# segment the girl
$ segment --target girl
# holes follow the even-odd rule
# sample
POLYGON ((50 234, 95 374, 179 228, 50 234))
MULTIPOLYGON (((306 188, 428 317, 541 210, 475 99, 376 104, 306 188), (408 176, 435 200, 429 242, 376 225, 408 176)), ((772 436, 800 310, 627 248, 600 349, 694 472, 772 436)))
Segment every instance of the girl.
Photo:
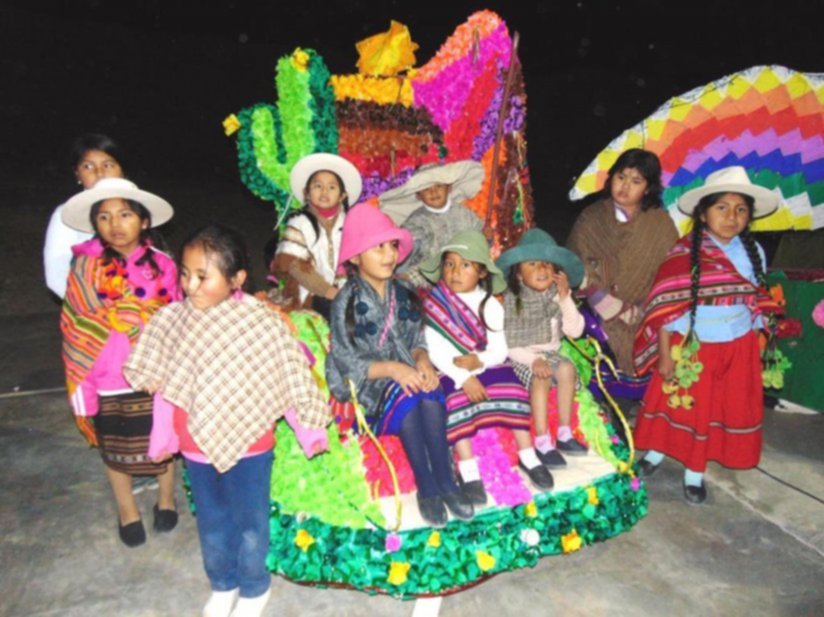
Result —
POLYGON ((524 234, 516 246, 502 254, 496 264, 508 276, 508 288, 504 295, 505 333, 510 346, 509 354, 516 373, 525 387, 529 388, 535 435, 534 445, 539 460, 549 468, 563 468, 567 464, 559 450, 569 455, 585 455, 587 449, 573 438, 570 425, 574 399, 578 378, 574 364, 559 354, 563 335, 576 338, 583 334, 584 318, 578 311, 572 298, 570 288, 580 284, 584 271, 583 264, 572 252, 559 246, 549 234, 539 229, 531 229, 524 234), (547 410, 549 390, 557 385, 558 423, 557 443, 553 443, 548 431, 547 410))
POLYGON ((635 331, 641 318, 640 307, 650 289, 656 270, 679 235, 670 217, 661 207, 661 167, 656 154, 640 149, 630 149, 621 154, 609 171, 600 199, 585 209, 577 219, 566 244, 583 262, 586 273, 586 283, 581 292, 601 318, 619 367, 626 375, 634 375, 632 348, 635 331))
POLYGON ((441 248, 440 252, 424 262, 421 267, 421 273, 436 285, 424 302, 426 321, 425 336, 435 365, 442 373, 440 380, 446 394, 447 422, 447 441, 454 445, 459 458, 458 465, 465 495, 475 505, 483 505, 487 499, 477 462, 472 453, 471 436, 484 427, 502 426, 512 429, 519 449, 520 466, 539 489, 550 489, 553 485, 552 476, 538 459, 531 445, 529 433, 530 417, 529 396, 509 365, 504 365, 507 355, 507 343, 504 333, 504 311, 499 301, 491 295, 503 292, 506 286, 503 275, 491 259, 486 239, 481 232, 469 230, 457 233, 441 248))
POLYGON ((70 228, 95 235, 92 239, 73 247, 74 254, 60 320, 68 390, 78 426, 93 446, 98 444, 117 505, 120 539, 130 548, 145 542, 145 531, 132 491, 132 475, 157 475, 160 487, 158 501, 154 508, 154 528, 159 531, 171 531, 178 521, 173 499, 174 481, 174 463, 155 464, 147 454, 152 420, 152 396, 130 389, 122 374, 122 367, 144 324, 159 307, 177 298, 177 273, 173 260, 153 247, 149 228, 165 223, 174 212, 165 200, 139 189, 130 181, 120 178, 103 178, 93 187, 71 198, 61 210, 62 222, 70 228))
POLYGON ((418 506, 423 519, 432 526, 441 527, 447 522, 447 509, 459 518, 470 519, 474 513, 473 507, 460 493, 454 479, 451 459, 446 439, 444 397, 428 355, 422 328, 420 305, 414 292, 393 279, 394 270, 410 253, 413 242, 409 232, 396 227, 388 216, 367 204, 360 204, 350 211, 344 227, 338 273, 349 271, 349 279, 331 306, 331 348, 326 368, 327 380, 334 396, 343 402, 350 399, 350 382, 354 384, 358 398, 376 434, 398 434, 416 479, 418 506))
POLYGON ((270 576, 265 563, 269 545, 269 492, 273 453, 273 424, 286 412, 308 454, 325 449, 325 427, 330 412, 312 376, 306 359, 278 315, 258 300, 240 291, 247 278, 248 262, 242 240, 236 232, 220 226, 209 226, 194 233, 183 245, 180 281, 187 300, 167 306, 152 319, 127 363, 125 373, 133 386, 159 393, 174 406, 174 436, 165 448, 169 454, 180 448, 186 461, 194 500, 203 561, 213 591, 202 613, 209 617, 232 614, 237 617, 261 614, 270 594, 270 576))
POLYGON ((743 167, 728 167, 708 175, 705 185, 684 194, 679 201, 679 210, 693 217, 693 233, 676 243, 659 270, 645 306, 645 314, 635 341, 635 360, 639 373, 647 373, 657 366, 644 398, 635 431, 636 447, 649 450, 639 465, 642 474, 650 477, 668 454, 686 465, 683 483, 684 496, 689 504, 704 503, 707 493, 703 478, 708 459, 729 467, 742 469, 758 465, 761 447, 761 426, 763 414, 761 364, 755 329, 762 327, 761 314, 779 310, 765 290, 763 253, 748 231, 749 220, 771 214, 778 206, 778 195, 751 183, 743 167))
MULTIPOLYGON (((84 134, 74 142, 71 152, 71 164, 77 184, 84 189, 89 189, 102 177, 123 177, 122 153, 118 145, 108 136, 97 134, 84 134)), ((72 254, 71 247, 91 239, 92 234, 69 227, 62 222, 61 214, 63 205, 57 207, 51 216, 47 230, 43 254, 46 283, 49 289, 62 300, 65 295, 72 254)))
POLYGON ((283 294, 288 308, 314 308, 328 319, 330 302, 336 296, 343 281, 335 275, 345 217, 350 201, 355 204, 361 193, 362 181, 359 172, 350 162, 334 154, 316 153, 303 157, 293 168, 290 175, 291 188, 296 199, 305 205, 288 219, 271 265, 271 274, 286 280, 283 294))

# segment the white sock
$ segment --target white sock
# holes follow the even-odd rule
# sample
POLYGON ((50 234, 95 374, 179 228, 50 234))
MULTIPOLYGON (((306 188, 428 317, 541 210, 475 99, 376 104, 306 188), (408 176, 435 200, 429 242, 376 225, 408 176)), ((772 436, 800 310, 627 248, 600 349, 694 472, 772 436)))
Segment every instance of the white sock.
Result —
POLYGON ((656 466, 662 463, 665 457, 663 453, 653 450, 648 450, 643 459, 656 466))
POLYGON ((573 438, 573 435, 570 426, 559 426, 557 436, 558 441, 562 441, 566 442, 573 438))
POLYGON ((471 458, 464 460, 459 460, 458 466, 460 475, 464 483, 475 481, 481 479, 480 472, 476 458, 471 458))
POLYGON ((554 449, 555 447, 549 434, 543 434, 545 435, 536 436, 534 440, 534 446, 536 450, 544 454, 554 449))
POLYGON ((228 591, 213 591, 204 607, 202 614, 203 617, 229 617, 231 613, 239 594, 239 588, 228 591))
POLYGON ((518 451, 519 460, 526 469, 532 469, 541 465, 541 463, 532 447, 526 448, 518 451))
POLYGON ((685 468, 685 472, 684 481, 685 485, 699 487, 703 482, 704 472, 696 472, 685 468))
POLYGON ((264 594, 251 598, 240 597, 238 600, 234 610, 231 614, 231 617, 260 617, 269 599, 271 591, 271 586, 264 594))

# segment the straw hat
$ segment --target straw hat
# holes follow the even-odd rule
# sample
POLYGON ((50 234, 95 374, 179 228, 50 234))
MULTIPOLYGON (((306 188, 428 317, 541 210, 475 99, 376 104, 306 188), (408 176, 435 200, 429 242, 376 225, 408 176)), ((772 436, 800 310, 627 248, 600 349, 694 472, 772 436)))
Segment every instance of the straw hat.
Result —
POLYGON ((473 198, 479 191, 482 185, 485 171, 482 164, 471 160, 465 160, 442 165, 436 164, 424 165, 404 184, 381 194, 378 199, 382 211, 392 217, 396 224, 400 225, 417 209, 424 204, 415 196, 420 191, 437 184, 450 185, 450 199, 454 202, 461 202, 473 198))
POLYGON ((493 294, 503 293, 507 286, 503 272, 496 266, 490 255, 488 243, 485 237, 481 232, 474 230, 464 230, 456 234, 443 246, 439 252, 422 262, 419 267, 422 274, 431 282, 436 283, 440 280, 442 257, 444 253, 451 252, 456 253, 466 260, 483 264, 488 270, 491 280, 491 289, 493 294))
POLYGON ((744 167, 740 166, 730 166, 716 171, 708 175, 703 186, 691 190, 681 195, 678 201, 678 209, 685 214, 692 216, 694 210, 701 198, 714 193, 739 193, 751 196, 755 200, 753 212, 753 218, 761 218, 773 213, 778 208, 780 201, 779 195, 768 189, 752 183, 744 167))
POLYGON ((338 275, 346 274, 345 265, 347 261, 373 247, 388 241, 399 240, 399 247, 398 264, 402 263, 409 255, 413 249, 414 243, 411 233, 407 230, 397 227, 393 222, 390 217, 368 203, 363 202, 349 210, 344 220, 337 270, 338 275))
POLYGON ((91 188, 78 193, 67 201, 61 209, 61 219, 68 226, 81 231, 91 233, 95 231, 90 219, 91 208, 96 203, 104 200, 118 198, 131 200, 141 204, 151 214, 151 226, 155 227, 163 224, 172 218, 174 212, 172 206, 164 199, 146 191, 141 190, 132 182, 124 178, 102 178, 91 188))
POLYGON ((357 168, 349 161, 337 155, 329 153, 314 153, 303 157, 295 164, 290 173, 290 186, 293 194, 299 203, 303 203, 305 198, 304 190, 311 175, 318 171, 326 170, 334 172, 342 179, 349 204, 356 204, 362 192, 362 178, 357 168))
POLYGON ((539 261, 551 263, 560 266, 567 275, 571 287, 577 287, 582 282, 584 274, 584 266, 580 259, 571 251, 558 245, 551 235, 541 229, 533 228, 524 233, 516 246, 504 252, 499 258, 496 263, 507 277, 511 267, 525 261, 539 261))

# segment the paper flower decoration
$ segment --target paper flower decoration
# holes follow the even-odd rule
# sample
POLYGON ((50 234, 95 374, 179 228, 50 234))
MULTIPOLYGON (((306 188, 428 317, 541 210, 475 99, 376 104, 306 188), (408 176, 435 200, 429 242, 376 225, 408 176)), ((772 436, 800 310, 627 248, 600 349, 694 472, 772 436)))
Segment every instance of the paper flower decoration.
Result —
POLYGON ((439 548, 441 545, 441 534, 437 531, 433 531, 430 535, 427 541, 427 547, 434 548, 439 548))
POLYGON ((562 536, 561 540, 563 553, 568 553, 576 551, 580 549, 582 545, 582 540, 577 531, 573 530, 570 532, 562 536))
POLYGON ((414 52, 418 49, 418 45, 413 42, 408 28, 402 23, 392 20, 390 28, 387 32, 371 36, 356 43, 356 48, 359 54, 357 65, 358 71, 363 75, 394 76, 413 67, 416 61, 414 52))
POLYGON ((297 533, 294 541, 296 546, 298 546, 302 551, 306 552, 309 548, 315 541, 312 535, 304 529, 300 529, 297 533))
POLYGON ((401 548, 402 544, 402 540, 400 536, 396 533, 391 533, 386 536, 385 543, 385 548, 387 552, 396 552, 401 548))
POLYGON ((411 564, 407 562, 396 562, 392 561, 387 578, 387 582, 392 585, 399 586, 407 582, 408 573, 411 567, 411 564))
POLYGON ((520 534, 520 539, 528 546, 533 547, 538 545, 540 541, 540 534, 534 529, 523 529, 520 534))
POLYGON ((524 510, 524 515, 529 518, 535 518, 537 515, 537 509, 536 505, 534 501, 531 501, 525 505, 524 510))
POLYGON ((593 486, 587 488, 587 499, 589 504, 593 505, 597 505, 601 502, 599 500, 597 488, 593 486))
POLYGON ((235 114, 231 114, 224 119, 222 124, 224 128, 225 135, 230 136, 240 129, 241 125, 239 120, 235 114))
POLYGON ((814 323, 820 327, 824 329, 824 300, 821 300, 814 308, 812 314, 812 318, 814 323))
POLYGON ((482 572, 487 572, 493 568, 496 564, 496 560, 493 556, 488 553, 484 551, 478 550, 476 553, 476 560, 478 566, 482 572))
POLYGON ((689 334, 680 344, 673 345, 670 350, 671 357, 675 364, 673 379, 662 383, 662 391, 668 395, 667 404, 670 408, 682 408, 689 411, 694 405, 694 398, 689 392, 689 388, 698 381, 700 374, 703 370, 703 365, 698 358, 698 351, 700 347, 700 343, 697 337, 689 334))

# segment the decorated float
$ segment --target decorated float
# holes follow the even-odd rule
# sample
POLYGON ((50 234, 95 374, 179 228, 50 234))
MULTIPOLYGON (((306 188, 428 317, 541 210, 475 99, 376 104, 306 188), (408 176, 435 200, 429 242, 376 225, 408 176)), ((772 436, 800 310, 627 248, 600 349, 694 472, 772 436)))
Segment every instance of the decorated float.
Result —
MULTIPOLYGON (((452 520, 440 530, 428 527, 417 512, 414 478, 397 437, 376 437, 369 432, 356 405, 331 403, 335 421, 328 429, 330 451, 307 461, 285 422, 276 427, 275 465, 272 482, 270 571, 297 582, 324 587, 346 587, 405 598, 449 595, 505 571, 534 566, 541 557, 569 553, 627 531, 647 512, 646 486, 634 475, 632 446, 622 442, 591 392, 583 387, 577 393, 576 436, 590 444, 589 455, 569 460, 569 468, 554 472, 555 486, 551 492, 535 492, 517 469, 517 452, 511 434, 493 428, 480 432, 472 439, 490 501, 469 521, 452 520)), ((487 174, 482 190, 467 204, 486 222, 496 253, 511 246, 532 223, 532 204, 525 138, 526 98, 516 43, 499 15, 483 10, 462 23, 429 62, 415 69, 414 44, 406 27, 393 21, 389 31, 359 42, 358 74, 332 76, 315 50, 299 49, 277 62, 276 101, 253 105, 227 117, 223 128, 237 140, 241 179, 254 194, 274 204, 278 226, 297 204, 290 201, 289 170, 303 155, 321 151, 340 154, 356 164, 364 179, 363 198, 376 204, 377 195, 406 181, 420 164, 471 159, 482 162, 487 174)), ((283 315, 311 358, 317 383, 327 392, 324 369, 329 339, 328 325, 315 312, 299 311, 283 315)), ((564 351, 576 364, 585 384, 593 377, 593 363, 610 365, 596 342, 585 340, 564 343, 564 351)), ((557 428, 557 416, 550 410, 550 430, 557 428)))

